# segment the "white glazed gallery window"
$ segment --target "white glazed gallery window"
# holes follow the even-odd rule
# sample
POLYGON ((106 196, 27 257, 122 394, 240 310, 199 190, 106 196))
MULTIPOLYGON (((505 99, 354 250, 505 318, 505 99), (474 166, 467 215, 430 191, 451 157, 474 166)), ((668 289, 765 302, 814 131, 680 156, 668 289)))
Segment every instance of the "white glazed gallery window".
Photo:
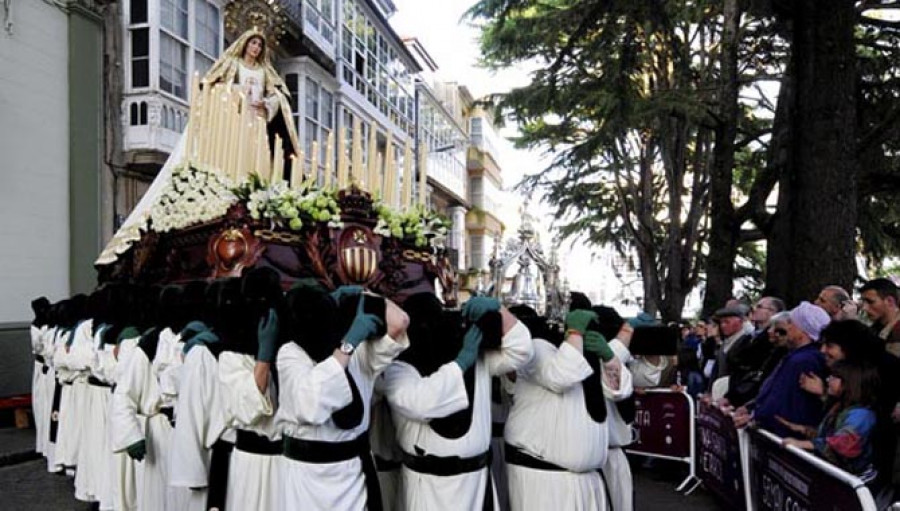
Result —
POLYGON ((335 28, 334 17, 334 0, 305 0, 305 11, 304 16, 307 26, 312 28, 321 35, 324 40, 334 44, 334 32, 335 28))
POLYGON ((318 82, 311 78, 307 77, 305 83, 305 105, 304 114, 305 118, 304 133, 304 151, 308 158, 312 153, 314 141, 318 143, 318 163, 324 166, 326 154, 326 144, 328 135, 333 130, 334 122, 334 97, 332 92, 325 88, 318 82))
POLYGON ((219 10, 215 5, 203 0, 199 0, 195 3, 194 26, 195 49, 194 54, 194 71, 202 77, 210 68, 220 53, 220 42, 222 38, 220 31, 220 15, 219 10))
POLYGON ((159 83, 160 89, 182 99, 187 99, 187 46, 164 31, 160 33, 160 50, 159 83))

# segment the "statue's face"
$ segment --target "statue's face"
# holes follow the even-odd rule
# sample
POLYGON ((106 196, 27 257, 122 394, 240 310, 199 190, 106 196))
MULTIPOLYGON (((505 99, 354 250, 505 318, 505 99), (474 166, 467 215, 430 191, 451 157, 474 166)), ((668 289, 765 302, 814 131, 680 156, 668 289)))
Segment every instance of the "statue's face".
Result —
POLYGON ((264 49, 264 43, 261 37, 252 37, 247 43, 245 47, 244 56, 246 57, 248 56, 256 60, 260 57, 264 49))

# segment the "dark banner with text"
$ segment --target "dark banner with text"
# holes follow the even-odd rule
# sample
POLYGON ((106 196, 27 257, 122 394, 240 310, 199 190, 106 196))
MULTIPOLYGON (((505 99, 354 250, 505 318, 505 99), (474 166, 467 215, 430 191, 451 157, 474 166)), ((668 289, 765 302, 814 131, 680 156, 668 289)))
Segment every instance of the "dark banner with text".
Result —
MULTIPOLYGON (((781 444, 779 438, 757 430, 750 430, 749 434, 750 442, 750 476, 751 498, 757 511, 854 511, 868 509, 862 503, 856 489, 864 486, 858 479, 824 463, 785 449, 781 444)), ((871 501, 868 490, 864 490, 867 500, 871 501)))
POLYGON ((662 391, 652 391, 635 395, 636 414, 633 426, 636 431, 636 441, 627 447, 627 452, 651 456, 674 458, 685 460, 691 457, 691 434, 692 416, 691 411, 692 403, 689 397, 682 392, 662 391))
POLYGON ((746 508, 743 477, 741 468, 740 447, 737 431, 730 416, 726 415, 718 408, 700 401, 696 424, 697 439, 695 469, 697 476, 707 488, 728 504, 728 509, 742 510, 746 508))

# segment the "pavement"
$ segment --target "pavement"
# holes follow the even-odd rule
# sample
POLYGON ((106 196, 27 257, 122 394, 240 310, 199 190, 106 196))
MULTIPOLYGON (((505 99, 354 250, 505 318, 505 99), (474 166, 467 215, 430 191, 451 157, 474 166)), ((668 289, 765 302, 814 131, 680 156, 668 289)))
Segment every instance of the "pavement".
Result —
MULTIPOLYGON (((48 473, 45 460, 34 452, 34 429, 0 428, 0 509, 18 509, 58 511, 91 511, 92 505, 75 500, 73 478, 64 475, 48 473)), ((635 511, 717 511, 728 509, 718 504, 712 495, 701 487, 688 496, 676 493, 675 489, 688 473, 685 464, 662 460, 650 460, 639 457, 632 457, 631 464, 634 479, 635 511)))

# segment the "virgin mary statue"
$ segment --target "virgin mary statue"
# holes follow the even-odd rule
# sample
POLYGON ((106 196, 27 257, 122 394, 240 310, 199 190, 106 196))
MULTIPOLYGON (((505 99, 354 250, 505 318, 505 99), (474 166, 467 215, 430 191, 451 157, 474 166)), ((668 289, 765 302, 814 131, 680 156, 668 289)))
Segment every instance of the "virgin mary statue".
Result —
MULTIPOLYGON (((246 96, 249 107, 246 114, 260 116, 266 118, 270 151, 274 153, 275 135, 279 135, 282 142, 285 159, 285 179, 290 178, 292 156, 299 154, 299 142, 289 102, 290 93, 286 85, 269 60, 269 50, 263 33, 254 27, 244 33, 230 45, 201 80, 201 87, 209 87, 218 84, 230 84, 246 96)), ((142 230, 146 228, 151 208, 157 202, 162 191, 171 178, 172 172, 182 161, 184 156, 185 134, 191 131, 186 128, 173 151, 147 191, 96 260, 95 265, 104 265, 112 263, 136 241, 140 239, 142 230)))

